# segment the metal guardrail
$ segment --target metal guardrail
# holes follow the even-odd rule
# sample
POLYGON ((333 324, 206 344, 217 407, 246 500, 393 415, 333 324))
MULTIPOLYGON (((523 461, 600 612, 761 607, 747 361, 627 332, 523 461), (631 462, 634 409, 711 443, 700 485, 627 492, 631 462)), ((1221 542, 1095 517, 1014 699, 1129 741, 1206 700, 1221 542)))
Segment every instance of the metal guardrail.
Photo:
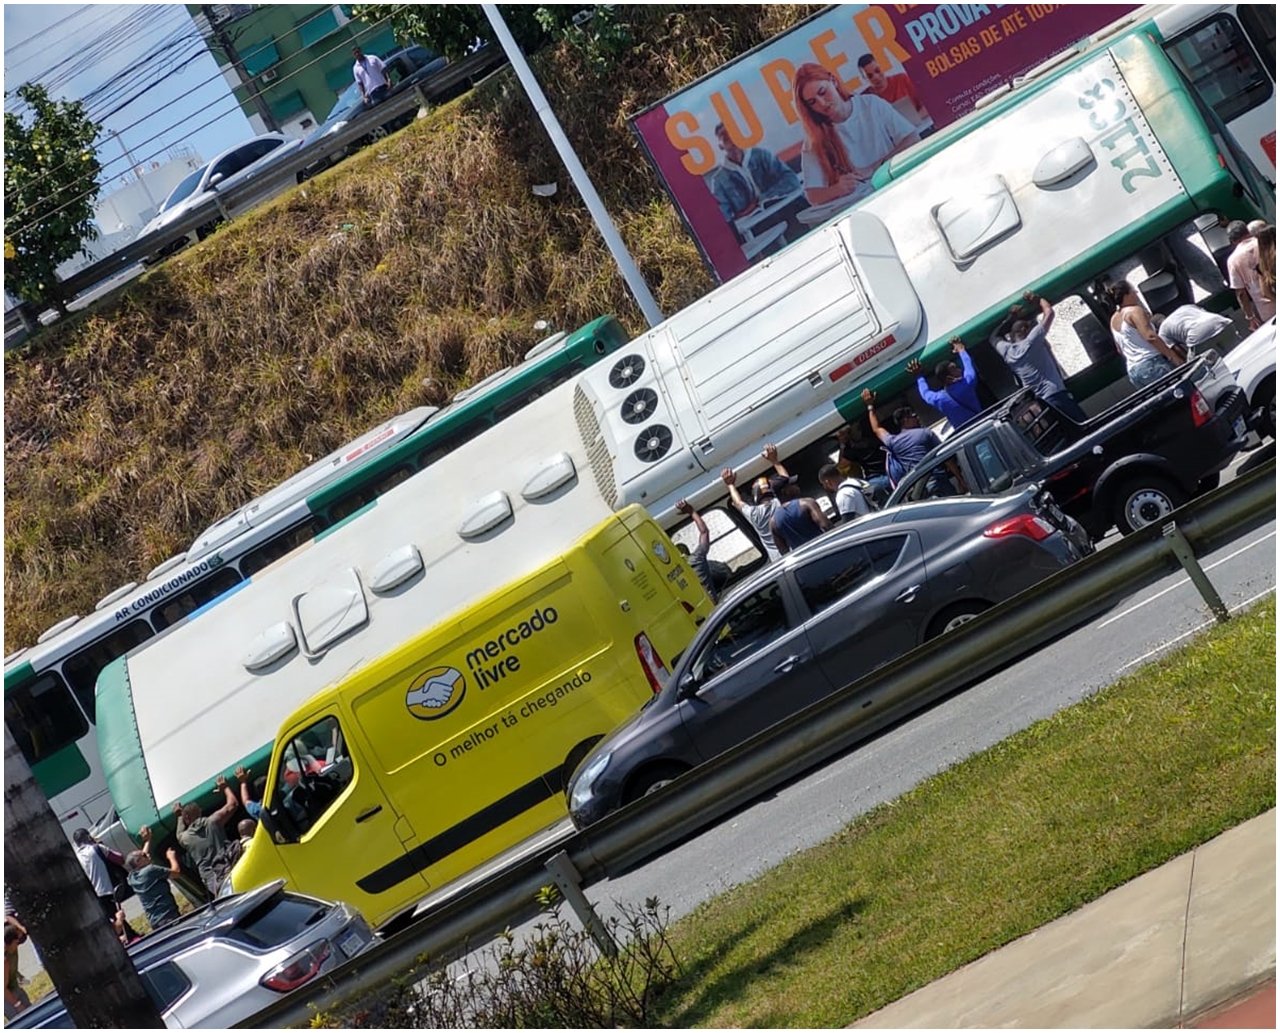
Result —
POLYGON ((1202 553, 1275 517, 1276 463, 1272 461, 1181 508, 1163 525, 1153 525, 1115 543, 989 611, 954 632, 933 640, 684 776, 666 788, 561 841, 549 845, 486 877, 366 953, 335 970, 322 983, 300 989, 240 1025, 263 1029, 307 1022, 317 1010, 325 1010, 400 975, 424 957, 440 963, 479 945, 479 940, 536 914, 535 894, 554 880, 547 867, 554 862, 563 879, 566 859, 584 886, 623 873, 776 786, 816 766, 922 706, 971 683, 1101 613, 1128 594, 1188 562, 1180 540, 1202 553))
POLYGON ((211 221, 224 216, 224 209, 236 209, 241 202, 262 194, 270 196, 296 184, 298 174, 324 156, 367 136, 378 125, 421 105, 436 101, 466 84, 470 86, 505 64, 506 59, 500 48, 490 45, 447 65, 436 74, 369 110, 319 145, 300 149, 250 180, 203 203, 161 230, 137 238, 123 248, 78 271, 61 282, 65 300, 70 302, 79 294, 157 252, 166 245, 178 240, 211 221))

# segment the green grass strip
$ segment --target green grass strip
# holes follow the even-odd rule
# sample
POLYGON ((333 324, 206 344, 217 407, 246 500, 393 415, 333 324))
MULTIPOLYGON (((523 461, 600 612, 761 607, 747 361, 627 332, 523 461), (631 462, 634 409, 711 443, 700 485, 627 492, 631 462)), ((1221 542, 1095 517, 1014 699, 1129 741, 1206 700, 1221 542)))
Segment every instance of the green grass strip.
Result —
POLYGON ((1276 648, 1275 597, 1096 694, 926 781, 899 799, 877 808, 833 838, 703 906, 672 928, 672 939, 686 972, 661 1003, 664 1024, 679 1027, 834 1027, 846 1025, 1274 806, 1276 648))

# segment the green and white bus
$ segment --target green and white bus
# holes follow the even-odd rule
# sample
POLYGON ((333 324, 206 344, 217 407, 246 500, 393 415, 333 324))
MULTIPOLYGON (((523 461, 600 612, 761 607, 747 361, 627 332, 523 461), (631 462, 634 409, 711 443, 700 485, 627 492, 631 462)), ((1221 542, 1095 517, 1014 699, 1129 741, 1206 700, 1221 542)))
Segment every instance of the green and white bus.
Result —
MULTIPOLYGON (((1151 24, 1139 22, 1050 63, 939 136, 927 159, 891 168, 872 197, 701 299, 440 461, 434 477, 406 479, 347 522, 117 662, 98 681, 103 757, 111 790, 130 827, 164 816, 174 800, 211 799, 214 778, 240 763, 263 764, 279 718, 325 686, 382 656, 416 632, 456 618, 477 598, 547 562, 610 512, 637 501, 680 541, 686 533, 674 502, 694 500, 713 529, 712 558, 737 561, 752 533, 739 513, 727 506, 719 470, 729 465, 745 476, 762 471, 761 446, 774 441, 797 473, 815 465, 835 428, 864 416, 859 391, 871 385, 886 399, 908 388, 907 359, 937 360, 960 334, 980 353, 991 329, 1028 288, 1056 300, 1109 274, 1166 291, 1169 257, 1177 258, 1189 298, 1210 303, 1229 295, 1205 235, 1227 218, 1274 218, 1274 192, 1164 51, 1151 24)), ((1097 318, 1085 305, 1076 348, 1090 358, 1097 318)))
POLYGON ((205 530, 189 550, 153 568, 144 581, 119 587, 98 602, 92 615, 66 618, 42 633, 36 643, 5 658, 5 720, 65 829, 94 826, 109 817, 112 808, 96 745, 94 685, 101 670, 111 661, 218 598, 242 588, 248 580, 289 553, 347 521, 379 495, 621 347, 630 337, 614 317, 605 315, 568 334, 558 333, 534 346, 519 363, 459 392, 445 408, 421 407, 378 426, 205 530))

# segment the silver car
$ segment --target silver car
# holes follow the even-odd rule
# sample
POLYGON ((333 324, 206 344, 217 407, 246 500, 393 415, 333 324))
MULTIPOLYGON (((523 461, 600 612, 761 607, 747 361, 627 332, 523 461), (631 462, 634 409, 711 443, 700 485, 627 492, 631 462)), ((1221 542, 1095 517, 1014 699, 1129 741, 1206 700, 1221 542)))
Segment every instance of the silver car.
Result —
MULTIPOLYGON (((366 922, 353 908, 283 891, 283 879, 246 893, 216 900, 129 947, 129 954, 168 1028, 225 1028, 249 1018, 288 993, 368 949, 376 939, 366 922)), ((6 1025, 23 1028, 72 1028, 70 1017, 55 994, 32 1006, 6 1025)))

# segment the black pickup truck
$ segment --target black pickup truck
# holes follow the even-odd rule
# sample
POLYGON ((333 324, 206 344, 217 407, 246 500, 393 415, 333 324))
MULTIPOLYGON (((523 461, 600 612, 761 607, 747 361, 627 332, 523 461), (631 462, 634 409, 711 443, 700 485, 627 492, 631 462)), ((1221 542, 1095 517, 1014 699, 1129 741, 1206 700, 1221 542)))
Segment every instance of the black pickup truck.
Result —
POLYGON ((1114 526, 1125 533, 1161 520, 1198 491, 1216 485, 1219 473, 1242 447, 1247 400, 1216 355, 1210 353, 1185 364, 1080 425, 1026 389, 1008 397, 932 451, 898 483, 887 505, 954 493, 995 495, 1031 481, 1042 481, 1065 511, 1079 521, 1096 541, 1114 526), (965 483, 957 485, 951 460, 957 463, 965 483))

